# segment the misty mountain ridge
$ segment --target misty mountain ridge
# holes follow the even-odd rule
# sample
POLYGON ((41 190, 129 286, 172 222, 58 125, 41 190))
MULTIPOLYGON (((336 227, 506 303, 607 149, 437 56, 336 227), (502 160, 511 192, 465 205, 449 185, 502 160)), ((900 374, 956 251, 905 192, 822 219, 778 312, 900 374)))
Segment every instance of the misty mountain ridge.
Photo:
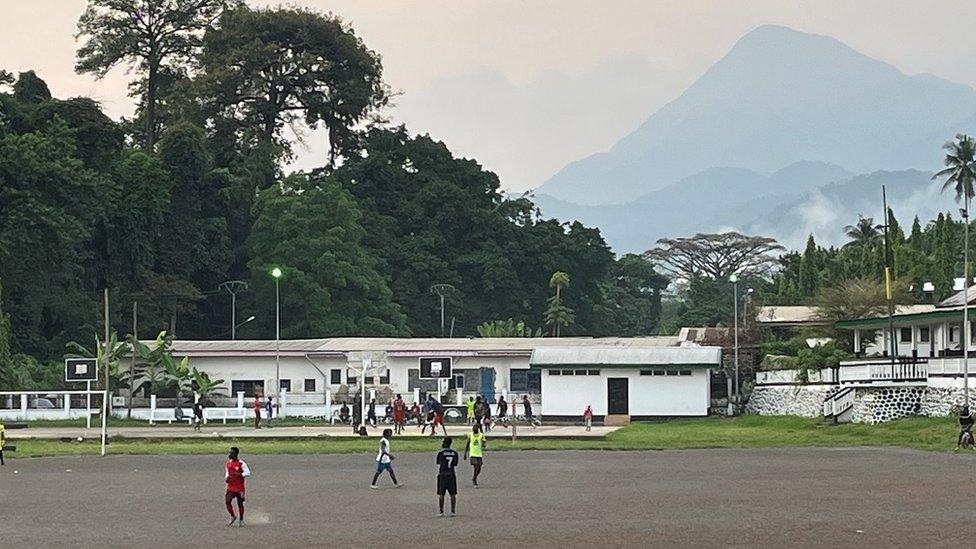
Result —
MULTIPOLYGON (((869 173, 880 170, 934 169, 941 164, 940 144, 958 132, 976 128, 976 90, 929 75, 906 75, 893 66, 868 57, 834 39, 767 24, 748 33, 720 60, 675 100, 664 106, 610 149, 569 164, 541 186, 537 192, 561 201, 589 206, 631 202, 713 168, 740 169, 764 174, 803 161, 819 161, 853 173, 869 173)), ((730 184, 745 183, 744 174, 728 174, 730 184)))
POLYGON ((686 236, 699 232, 721 232, 731 230, 774 237, 791 248, 801 248, 809 234, 813 234, 819 243, 840 245, 846 242, 842 227, 856 222, 858 215, 882 219, 881 186, 887 186, 888 201, 900 222, 907 226, 916 214, 924 222, 933 218, 941 211, 954 210, 954 194, 940 192, 941 184, 931 180, 931 173, 918 170, 884 171, 855 175, 837 166, 819 162, 798 162, 766 176, 739 168, 712 168, 626 204, 595 206, 582 206, 540 194, 535 198, 544 215, 565 219, 579 219, 588 224, 599 227, 610 245, 619 253, 641 252, 653 247, 659 238, 686 236))

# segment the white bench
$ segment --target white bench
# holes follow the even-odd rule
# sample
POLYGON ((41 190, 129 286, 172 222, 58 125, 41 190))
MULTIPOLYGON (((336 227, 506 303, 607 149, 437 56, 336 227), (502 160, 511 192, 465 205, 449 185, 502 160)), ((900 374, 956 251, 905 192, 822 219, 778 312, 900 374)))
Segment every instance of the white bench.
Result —
POLYGON ((167 411, 161 411, 157 409, 155 410, 151 410, 149 420, 150 424, 157 422, 161 423, 164 422, 171 424, 175 421, 179 422, 186 421, 188 425, 192 425, 193 421, 192 415, 184 415, 181 419, 176 418, 175 411, 171 410, 167 411), (169 417, 157 417, 161 415, 169 417))
POLYGON ((224 425, 226 424, 228 419, 240 419, 242 423, 246 423, 247 417, 247 410, 243 408, 220 409, 216 410, 204 409, 204 423, 212 419, 221 419, 224 425))

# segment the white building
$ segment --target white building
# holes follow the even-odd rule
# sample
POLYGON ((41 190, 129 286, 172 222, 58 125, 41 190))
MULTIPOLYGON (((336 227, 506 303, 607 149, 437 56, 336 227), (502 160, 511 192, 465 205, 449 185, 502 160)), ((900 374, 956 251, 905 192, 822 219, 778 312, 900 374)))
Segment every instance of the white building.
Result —
POLYGON ((276 341, 174 341, 174 357, 189 357, 190 364, 215 379, 222 379, 225 394, 234 395, 274 394, 276 376, 285 397, 287 415, 328 416, 343 401, 350 401, 360 389, 360 369, 367 358, 373 368, 367 372, 366 389, 375 392, 378 402, 399 392, 408 402, 434 392, 449 404, 477 394, 496 402, 498 395, 507 395, 510 401, 527 393, 545 416, 580 416, 586 405, 592 405, 597 416, 613 413, 635 416, 673 416, 706 415, 708 407, 708 369, 719 366, 721 353, 719 348, 680 346, 677 337, 623 338, 337 338, 281 341, 276 356, 276 341), (451 358, 451 378, 443 380, 420 378, 420 358, 451 358))

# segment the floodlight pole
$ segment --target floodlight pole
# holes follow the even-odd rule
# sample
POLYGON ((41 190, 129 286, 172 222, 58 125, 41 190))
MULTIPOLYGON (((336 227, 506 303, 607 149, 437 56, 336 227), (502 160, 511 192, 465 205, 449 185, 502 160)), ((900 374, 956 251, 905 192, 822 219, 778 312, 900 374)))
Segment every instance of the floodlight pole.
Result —
POLYGON ((739 396, 739 336, 738 309, 738 294, 737 290, 738 284, 738 276, 734 274, 729 279, 733 283, 734 297, 734 392, 736 404, 738 406, 739 396))
POLYGON ((247 282, 238 280, 229 280, 220 284, 219 289, 226 291, 231 295, 232 300, 231 323, 231 332, 232 340, 236 340, 236 330, 237 326, 236 319, 236 294, 248 289, 248 285, 247 282))
POLYGON ((278 397, 280 406, 280 320, 280 294, 279 287, 280 271, 275 271, 279 274, 273 278, 275 278, 276 301, 276 341, 275 352, 276 376, 275 395, 278 397))
POLYGON ((107 287, 104 290, 104 310, 105 346, 104 357, 105 383, 103 395, 103 404, 101 438, 101 456, 106 455, 107 435, 107 416, 109 412, 109 390, 110 368, 109 362, 110 344, 109 339, 110 335, 109 318, 109 293, 107 287))

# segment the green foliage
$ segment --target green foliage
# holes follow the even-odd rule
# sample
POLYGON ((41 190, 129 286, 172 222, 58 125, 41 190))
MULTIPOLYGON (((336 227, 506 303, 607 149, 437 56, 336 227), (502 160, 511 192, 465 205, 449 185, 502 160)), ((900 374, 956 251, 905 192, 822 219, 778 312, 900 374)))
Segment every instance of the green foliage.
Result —
MULTIPOLYGON (((307 334, 338 336, 394 336, 408 333, 405 316, 393 301, 393 295, 385 279, 378 271, 378 263, 363 245, 366 233, 360 222, 362 214, 354 199, 330 177, 295 174, 278 185, 261 192, 255 205, 256 219, 251 238, 253 258, 249 264, 252 270, 252 285, 264 306, 262 310, 274 310, 274 283, 268 274, 274 265, 283 265, 282 316, 291 320, 283 329, 283 337, 297 337, 307 334)), ((275 319, 268 314, 265 324, 275 319)))
POLYGON ((542 331, 540 327, 534 331, 522 321, 517 322, 510 318, 506 320, 499 320, 489 321, 477 326, 477 332, 482 337, 542 337, 542 331))

